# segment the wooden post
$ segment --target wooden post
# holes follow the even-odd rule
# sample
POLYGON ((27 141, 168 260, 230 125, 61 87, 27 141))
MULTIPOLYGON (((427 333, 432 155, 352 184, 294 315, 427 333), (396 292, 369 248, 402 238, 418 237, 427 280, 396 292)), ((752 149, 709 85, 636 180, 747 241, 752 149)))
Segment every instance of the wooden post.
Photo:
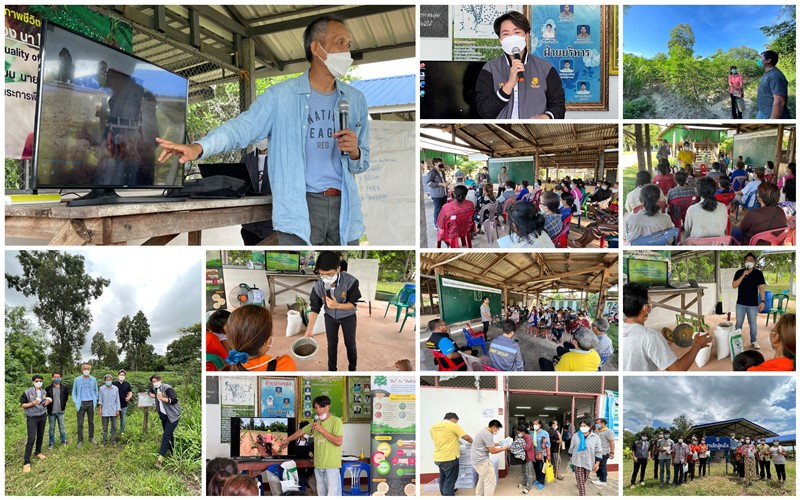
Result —
POLYGON ((650 137, 650 133, 649 124, 644 124, 644 136, 646 151, 646 159, 648 171, 653 172, 652 159, 650 137))
POLYGON ((420 175, 420 182, 419 180, 420 188, 420 245, 426 247, 431 243, 428 242, 427 229, 427 219, 425 211, 425 199, 426 195, 424 189, 422 181, 422 177, 420 175))
POLYGON ((598 302, 596 307, 596 311, 595 318, 601 317, 601 314, 604 309, 604 304, 606 300, 607 294, 606 284, 610 276, 611 271, 610 268, 606 268, 603 272, 600 285, 600 290, 598 298, 598 302))
POLYGON ((539 167, 540 156, 539 155, 539 150, 537 149, 535 153, 534 164, 534 166, 533 185, 535 185, 538 177, 539 167))
POLYGON ((777 178, 780 174, 781 155, 782 147, 782 142, 784 131, 784 125, 780 124, 778 127, 776 142, 775 161, 774 159, 775 167, 775 175, 774 179, 777 184, 777 178))
POLYGON ((642 133, 642 124, 634 124, 635 138, 635 145, 637 157, 638 165, 638 170, 642 171, 647 169, 646 161, 644 151, 644 147, 642 133))
POLYGON ((599 157, 599 171, 595 179, 599 182, 605 179, 605 151, 601 150, 599 157))
POLYGON ((148 421, 149 407, 143 407, 143 434, 147 435, 148 429, 148 421))
POLYGON ((501 319, 508 319, 507 315, 507 311, 509 306, 508 297, 508 289, 506 285, 504 285, 503 288, 503 305, 501 313, 501 319))

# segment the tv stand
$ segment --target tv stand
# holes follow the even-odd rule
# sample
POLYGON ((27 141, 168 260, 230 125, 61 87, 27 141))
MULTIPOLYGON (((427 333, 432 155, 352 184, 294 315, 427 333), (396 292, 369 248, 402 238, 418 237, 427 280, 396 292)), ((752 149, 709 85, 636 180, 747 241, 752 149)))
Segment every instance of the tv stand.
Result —
POLYGON ((123 204, 148 203, 173 202, 184 202, 186 198, 176 197, 164 197, 160 196, 138 197, 119 196, 113 188, 95 188, 85 195, 73 200, 67 202, 67 207, 74 207, 100 205, 123 204))

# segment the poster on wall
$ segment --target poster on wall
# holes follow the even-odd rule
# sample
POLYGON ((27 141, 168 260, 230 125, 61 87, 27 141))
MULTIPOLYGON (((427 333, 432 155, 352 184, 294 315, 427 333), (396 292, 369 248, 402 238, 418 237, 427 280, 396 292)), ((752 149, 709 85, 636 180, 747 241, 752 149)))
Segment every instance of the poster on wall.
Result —
POLYGON ((313 419, 314 415, 313 400, 318 396, 325 395, 329 397, 331 401, 330 414, 344 419, 343 407, 344 395, 344 377, 303 377, 301 380, 302 389, 301 410, 301 417, 304 419, 313 419))
POLYGON ((230 434, 231 428, 230 419, 234 417, 253 417, 256 413, 256 392, 257 380, 253 378, 231 377, 221 377, 219 382, 220 386, 221 424, 221 443, 230 443, 230 434))
POLYGON ((604 400, 602 403, 603 411, 603 418, 605 418, 607 422, 607 427, 613 431, 616 436, 620 436, 620 431, 619 427, 620 423, 619 416, 619 405, 618 392, 616 391, 606 390, 604 400))
POLYGON ((206 311, 213 311, 225 309, 227 304, 224 285, 224 274, 221 257, 221 251, 208 251, 207 254, 205 278, 206 300, 206 311))
POLYGON ((557 71, 561 78, 568 109, 608 109, 608 73, 607 56, 605 48, 605 7, 600 5, 530 5, 531 37, 531 50, 533 54, 550 62, 557 71))
POLYGON ((385 376, 371 376, 373 407, 373 416, 371 426, 371 449, 370 460, 372 484, 371 492, 391 496, 416 496, 416 458, 417 454, 416 439, 416 378, 412 376, 389 375, 385 376))
POLYGON ((347 377, 346 391, 345 416, 344 421, 349 423, 362 422, 371 422, 372 414, 372 401, 370 381, 370 376, 358 377, 352 377, 347 377))
POLYGON ((259 407, 258 416, 268 418, 295 418, 295 379, 289 378, 275 378, 261 377, 259 380, 259 407))
POLYGON ((501 4, 495 5, 485 4, 453 5, 453 38, 452 61, 487 61, 503 54, 498 37, 494 32, 493 24, 495 19, 510 11, 522 12, 522 5, 501 4))

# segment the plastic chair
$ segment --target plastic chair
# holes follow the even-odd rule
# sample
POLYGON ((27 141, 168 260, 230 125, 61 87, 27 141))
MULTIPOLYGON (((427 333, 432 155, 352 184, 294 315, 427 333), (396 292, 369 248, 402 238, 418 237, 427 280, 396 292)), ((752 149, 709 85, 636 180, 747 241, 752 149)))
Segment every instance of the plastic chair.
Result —
POLYGON ((539 190, 534 192, 531 198, 531 202, 537 209, 538 210, 539 209, 540 201, 543 190, 539 190))
POLYGON ((587 194, 583 199, 578 211, 577 212, 578 219, 577 224, 580 229, 581 226, 581 219, 584 215, 588 221, 588 201, 589 197, 587 194))
POLYGON ((748 195, 740 202, 734 199, 733 203, 735 206, 735 220, 739 220, 739 207, 743 207, 747 210, 750 210, 754 208, 758 208, 760 205, 756 198, 756 192, 754 191, 748 195), (750 205, 752 201, 754 203, 751 207, 750 205))
POLYGON ((601 361, 597 371, 602 371, 602 367, 609 357, 610 356, 601 356, 601 361))
POLYGON ((433 354, 436 367, 438 371, 457 371, 466 364, 463 358, 457 363, 452 359, 446 356, 439 351, 435 350, 430 350, 433 354))
MULTIPOLYGON (((403 332, 402 331, 407 319, 410 317, 416 318, 416 292, 414 292, 409 296, 408 303, 409 304, 406 308, 406 312, 402 323, 399 332, 403 332)), ((414 320, 414 330, 416 327, 416 323, 414 320)))
POLYGON ((770 183, 774 183, 775 174, 774 173, 772 174, 765 174, 764 181, 770 183))
POLYGON ((485 356, 488 354, 487 349, 486 339, 483 335, 475 334, 474 332, 470 333, 467 328, 462 329, 465 338, 466 346, 471 347, 477 346, 481 346, 485 356))
POLYGON ((634 246, 667 246, 676 244, 678 237, 678 228, 674 227, 673 228, 663 231, 634 239, 629 242, 629 245, 634 246))
POLYGON ((385 319, 391 306, 397 307, 396 321, 398 323, 401 312, 403 308, 408 308, 411 303, 408 296, 412 295, 415 299, 416 288, 414 284, 406 284, 396 295, 394 299, 388 303, 384 316, 385 319))
POLYGON ((485 234, 487 238, 487 243, 491 244, 499 238, 499 233, 497 221, 497 212, 499 205, 497 202, 488 204, 482 207, 479 217, 485 234))
POLYGON ((744 186, 746 182, 747 178, 746 176, 742 175, 735 177, 731 179, 731 189, 734 191, 740 191, 744 186))
POLYGON ((568 237, 572 215, 563 221, 561 230, 557 236, 553 241, 556 248, 568 248, 568 237))
POLYGON ((669 209, 668 213, 673 223, 678 230, 678 244, 680 244, 680 240, 682 228, 688 208, 697 201, 697 196, 682 196, 680 197, 676 197, 669 201, 669 209))
POLYGON ((757 246, 759 241, 763 241, 767 242, 769 246, 781 246, 789 236, 792 230, 789 226, 782 228, 778 228, 765 231, 756 234, 752 236, 749 242, 749 246, 757 246))
POLYGON ((683 243, 684 245, 693 246, 730 246, 734 244, 734 239, 729 235, 718 237, 694 238, 687 238, 683 243))
POLYGON ((507 221, 508 213, 509 210, 511 206, 512 205, 516 202, 515 198, 508 198, 510 199, 504 201, 502 205, 502 213, 504 221, 507 221))
POLYGON ((767 310, 766 315, 766 321, 765 326, 768 326, 769 322, 770 315, 774 316, 773 317, 773 323, 777 322, 778 315, 783 315, 786 311, 786 306, 788 305, 789 295, 781 293, 773 295, 771 307, 767 310), (778 300, 778 304, 775 308, 775 304, 776 299, 778 300))
POLYGON ((475 229, 475 225, 473 216, 474 212, 464 212, 451 216, 446 219, 443 231, 443 239, 438 239, 438 230, 437 233, 437 248, 440 248, 443 241, 451 248, 459 248, 459 239, 464 247, 472 248, 472 233, 475 229))
POLYGON ((483 366, 483 371, 490 372, 501 372, 504 371, 497 368, 491 366, 490 364, 484 363, 483 366))
POLYGON ((342 496, 369 496, 370 492, 371 478, 370 465, 359 461, 357 462, 348 462, 343 464, 341 469, 342 479, 342 496), (362 490, 361 483, 362 474, 366 476, 366 489, 362 490), (348 473, 350 476, 350 487, 347 489, 348 479, 348 473))

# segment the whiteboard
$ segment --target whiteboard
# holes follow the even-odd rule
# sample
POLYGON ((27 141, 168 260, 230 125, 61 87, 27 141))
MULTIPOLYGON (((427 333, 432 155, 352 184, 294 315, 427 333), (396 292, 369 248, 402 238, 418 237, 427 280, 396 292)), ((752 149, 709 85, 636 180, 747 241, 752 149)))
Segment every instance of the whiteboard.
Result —
POLYGON ((368 170, 355 176, 362 202, 362 211, 366 228, 366 234, 370 245, 414 245, 416 241, 416 206, 417 176, 413 175, 419 162, 416 153, 416 122, 403 122, 370 120, 370 157, 368 170))
POLYGON ((347 273, 353 275, 359 282, 359 287, 363 299, 369 301, 374 300, 377 287, 379 268, 379 259, 356 259, 348 261, 348 268, 347 273))
POLYGON ((721 300, 723 304, 724 312, 728 312, 735 313, 735 307, 738 296, 738 289, 733 289, 731 285, 735 274, 740 268, 720 268, 720 282, 722 290, 722 298, 721 300))

